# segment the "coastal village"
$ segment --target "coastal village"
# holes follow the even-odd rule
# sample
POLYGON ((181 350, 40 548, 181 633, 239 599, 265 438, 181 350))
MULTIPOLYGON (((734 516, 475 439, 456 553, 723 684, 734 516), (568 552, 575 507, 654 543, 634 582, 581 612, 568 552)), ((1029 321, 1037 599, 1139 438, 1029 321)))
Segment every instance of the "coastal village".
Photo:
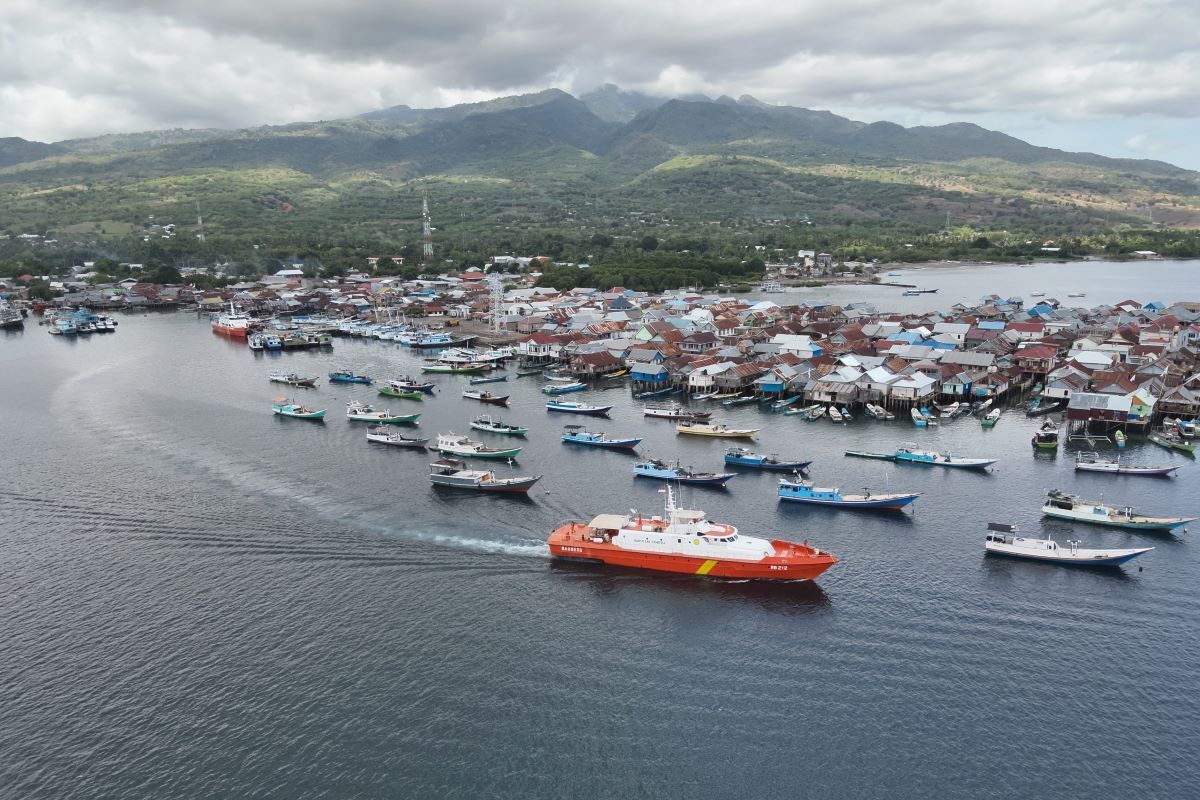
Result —
POLYGON ((233 309, 263 319, 286 315, 331 321, 353 319, 380 325, 404 322, 430 329, 453 328, 480 334, 481 341, 512 346, 524 364, 555 366, 583 381, 626 370, 639 393, 675 387, 689 394, 717 393, 775 399, 794 398, 846 408, 881 407, 902 412, 931 403, 1003 401, 1035 392, 1066 407, 1072 424, 1150 428, 1164 417, 1200 417, 1200 304, 1127 301, 1087 309, 1078 298, 988 296, 931 313, 894 313, 867 305, 798 305, 762 300, 684 290, 650 294, 617 288, 608 291, 580 288, 565 292, 539 286, 536 259, 501 258, 484 270, 449 271, 435 278, 412 280, 357 274, 334 280, 313 279, 292 268, 217 290, 149 284, 132 279, 109 285, 64 284, 54 307, 92 309, 184 309, 210 313, 233 309))

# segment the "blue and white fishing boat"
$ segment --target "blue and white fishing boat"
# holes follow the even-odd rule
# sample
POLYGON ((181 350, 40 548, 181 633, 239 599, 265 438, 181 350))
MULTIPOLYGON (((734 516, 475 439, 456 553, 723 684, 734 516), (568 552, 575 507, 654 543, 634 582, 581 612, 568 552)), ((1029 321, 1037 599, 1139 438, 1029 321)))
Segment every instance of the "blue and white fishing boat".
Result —
POLYGON ((722 405, 727 407, 741 405, 757 401, 754 396, 739 396, 722 400, 722 405))
POLYGON ((925 417, 918 408, 914 407, 910 410, 911 419, 915 427, 927 427, 927 421, 925 417))
POLYGON ((989 523, 985 541, 986 554, 1087 567, 1111 567, 1118 566, 1154 549, 1154 547, 1122 549, 1095 549, 1081 548, 1079 541, 1069 539, 1067 548, 1062 548, 1052 539, 1034 539, 1016 536, 1016 526, 1005 523, 989 523))
POLYGON ((740 447, 728 448, 723 459, 725 464, 770 471, 789 472, 803 471, 811 465, 812 461, 784 461, 774 454, 762 455, 740 447))
POLYGON ((678 388, 668 387, 663 389, 639 392, 634 395, 634 399, 646 399, 660 397, 670 395, 680 391, 678 388))
POLYGON ((688 467, 682 467, 677 462, 670 464, 657 459, 651 459, 634 465, 634 473, 636 477, 641 477, 661 480, 676 481, 683 484, 702 485, 720 487, 724 487, 727 482, 737 475, 734 473, 720 473, 694 472, 688 467))
POLYGON ((564 432, 561 437, 563 442, 567 443, 613 449, 620 449, 633 450, 642 442, 642 438, 611 438, 605 433, 587 431, 583 426, 575 425, 564 426, 564 432))
POLYGON ((572 382, 574 383, 550 384, 546 385, 541 388, 542 393, 549 395, 559 395, 583 391, 587 389, 587 384, 580 382, 572 382))
POLYGON ((563 413, 571 413, 587 415, 600 416, 607 415, 612 408, 612 405, 604 406, 596 406, 578 402, 551 400, 546 403, 546 407, 547 411, 563 413))
POLYGON ((897 510, 909 505, 919 497, 920 493, 873 493, 865 488, 862 494, 844 494, 837 488, 829 488, 815 487, 811 480, 801 481, 779 480, 778 496, 783 500, 833 507, 844 508, 887 510, 897 510))
POLYGON ((984 469, 996 463, 997 459, 955 457, 950 454, 918 449, 915 444, 906 444, 897 449, 893 455, 894 461, 901 462, 957 468, 976 469, 984 469))

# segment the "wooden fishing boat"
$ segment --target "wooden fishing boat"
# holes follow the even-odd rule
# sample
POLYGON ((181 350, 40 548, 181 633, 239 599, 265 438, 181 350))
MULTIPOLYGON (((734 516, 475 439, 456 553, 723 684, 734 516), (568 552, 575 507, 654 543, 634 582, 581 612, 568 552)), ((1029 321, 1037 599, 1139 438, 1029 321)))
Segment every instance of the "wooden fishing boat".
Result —
POLYGON ((452 433, 438 434, 436 444, 431 448, 446 454, 461 457, 496 459, 515 458, 521 451, 523 447, 507 448, 492 448, 479 441, 473 440, 466 436, 452 433))
POLYGON ((1055 490, 1050 490, 1042 509, 1044 515, 1056 518, 1117 528, 1160 531, 1169 531, 1187 524, 1196 518, 1170 517, 1154 517, 1135 514, 1131 506, 1120 507, 1097 502, 1083 500, 1078 497, 1055 490))
POLYGON ((584 403, 567 401, 552 400, 546 403, 546 409, 551 412, 570 413, 598 416, 607 415, 613 406, 595 406, 584 403))
POLYGON ((1122 549, 1095 549, 1081 548, 1076 540, 1068 541, 1068 548, 1062 548, 1052 539, 1035 539, 1016 536, 1016 526, 1005 523, 989 523, 985 541, 985 552, 989 555, 1003 556, 1069 565, 1091 567, 1116 567, 1154 549, 1154 547, 1122 549))
POLYGON ((446 458, 430 464, 430 482, 436 487, 486 492, 524 494, 537 482, 541 479, 543 475, 529 476, 499 477, 494 471, 468 469, 462 460, 446 458))
POLYGON ((918 449, 915 444, 907 444, 897 449, 894 454, 894 460, 899 462, 955 468, 978 469, 984 469, 996 463, 997 459, 973 458, 965 458, 954 456, 948 453, 943 453, 918 449))
POLYGON ((318 378, 314 376, 310 377, 301 376, 295 373, 273 373, 269 375, 270 382, 282 383, 298 387, 315 388, 318 378))
POLYGON ((504 435, 523 436, 528 433, 528 429, 523 427, 507 424, 498 418, 494 418, 489 415, 481 415, 470 422, 470 427, 474 429, 492 433, 504 435))
POLYGON ((473 399, 482 403, 503 406, 508 406, 509 395, 500 396, 494 395, 487 391, 476 391, 467 389, 462 392, 463 399, 473 399))
POLYGON ((910 414, 913 424, 917 427, 927 427, 927 421, 925 417, 918 408, 914 407, 910 410, 910 414))
POLYGON ((734 447, 727 449, 724 458, 724 464, 769 471, 786 472, 795 472, 804 470, 811 465, 812 461, 790 460, 785 461, 775 454, 762 455, 740 447, 734 447))
POLYGON ((373 383, 373 379, 366 375, 356 374, 350 370, 340 370, 329 373, 329 381, 332 383, 344 383, 367 384, 373 383))
POLYGON ((1186 441, 1176 433, 1164 431, 1157 431, 1151 433, 1148 438, 1156 444, 1167 449, 1172 450, 1190 455, 1194 455, 1195 445, 1186 441))
POLYGON ((1127 475, 1154 476, 1170 476, 1180 467, 1171 465, 1142 465, 1122 463, 1119 458, 1114 460, 1102 459, 1097 452, 1080 452, 1076 457, 1075 471, 1080 471, 1127 475))
POLYGON ((678 434, 683 434, 723 438, 754 438, 760 429, 740 429, 730 428, 723 424, 718 424, 687 422, 677 423, 676 430, 678 434))
POLYGON ((518 378, 542 374, 543 370, 539 368, 525 369, 518 368, 515 373, 518 378))
POLYGON ((730 473, 695 472, 689 467, 683 467, 677 462, 668 463, 657 459, 651 459, 634 465, 633 469, 635 477, 639 477, 678 482, 683 484, 719 487, 724 487, 737 473, 730 473))
POLYGON ((559 395, 583 391, 587 389, 587 385, 582 382, 570 382, 572 383, 549 384, 540 388, 543 393, 549 395, 559 395))
POLYGON ((507 381, 507 375, 495 375, 493 376, 487 376, 472 378, 469 380, 469 384, 476 385, 499 382, 503 382, 507 381))
POLYGON ((827 408, 827 413, 831 422, 837 423, 841 423, 845 420, 842 414, 836 407, 831 405, 827 408))
POLYGON ((981 421, 981 426, 987 428, 994 427, 1002 415, 1001 409, 995 408, 986 414, 981 421))
POLYGON ((386 381, 386 385, 402 392, 420 392, 424 394, 432 395, 437 385, 433 383, 420 381, 409 375, 403 375, 400 378, 386 381))
POLYGON ((826 406, 818 404, 812 408, 808 416, 809 421, 818 419, 826 413, 826 406))
POLYGON ((1057 425, 1052 421, 1046 420, 1032 438, 1031 443, 1034 448, 1050 450, 1057 450, 1059 443, 1059 430, 1057 425))
POLYGON ((421 414, 395 414, 387 410, 376 411, 369 406, 364 407, 360 404, 351 403, 347 405, 346 418, 350 421, 372 422, 379 424, 414 424, 418 421, 421 414))
POLYGON ((898 510, 912 503, 919 497, 921 493, 873 493, 865 488, 862 494, 851 494, 843 493, 837 488, 827 488, 815 487, 812 481, 796 481, 780 480, 777 493, 781 500, 831 507, 873 510, 898 510))
POLYGON ((401 399, 405 399, 419 401, 423 401, 425 393, 415 390, 406 390, 398 388, 390 383, 380 387, 378 391, 379 395, 401 399))
POLYGON ((676 420, 706 421, 712 416, 711 412, 693 411, 676 404, 665 406, 643 406, 643 412, 645 417, 676 420))
POLYGON ((489 365, 477 364, 435 363, 422 365, 421 370, 424 373, 437 374, 460 374, 475 375, 484 373, 489 369, 489 365))
POLYGON ((722 405, 727 407, 741 405, 751 403, 756 401, 755 396, 737 396, 722 400, 722 405))
POLYGON ((379 425, 368 429, 366 437, 369 442, 407 448, 424 449, 428 441, 428 438, 410 438, 384 425, 379 425))
POLYGON ((322 421, 327 410, 312 410, 285 397, 278 397, 273 400, 272 410, 277 415, 295 418, 322 421))
POLYGON ((633 450, 642 442, 642 438, 611 438, 607 434, 589 431, 578 425, 569 425, 564 427, 564 432, 561 436, 562 441, 566 443, 612 449, 620 449, 633 450))

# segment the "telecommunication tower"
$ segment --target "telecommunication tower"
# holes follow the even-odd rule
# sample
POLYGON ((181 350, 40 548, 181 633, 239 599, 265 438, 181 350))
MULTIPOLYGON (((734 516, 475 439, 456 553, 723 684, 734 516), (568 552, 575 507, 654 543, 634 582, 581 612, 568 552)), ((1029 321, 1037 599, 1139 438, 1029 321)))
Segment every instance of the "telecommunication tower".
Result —
POLYGON ((423 195, 423 208, 422 212, 423 222, 422 240, 423 242, 423 261, 427 264, 432 263, 433 255, 432 230, 427 195, 423 195))

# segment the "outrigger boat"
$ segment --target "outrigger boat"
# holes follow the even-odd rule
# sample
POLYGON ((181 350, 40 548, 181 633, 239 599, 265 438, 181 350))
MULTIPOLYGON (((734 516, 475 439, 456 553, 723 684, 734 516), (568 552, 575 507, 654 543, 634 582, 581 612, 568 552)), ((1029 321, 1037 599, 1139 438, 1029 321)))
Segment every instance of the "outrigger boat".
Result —
POLYGON ((509 448, 489 448, 484 443, 471 439, 466 436, 452 433, 438 434, 436 445, 431 448, 445 454, 462 457, 501 459, 515 458, 521 451, 523 447, 509 448))
POLYGON ((1050 490, 1042 510, 1044 515, 1056 518, 1118 528, 1163 531, 1169 531, 1191 522, 1196 518, 1153 517, 1134 514, 1132 506, 1120 507, 1089 501, 1055 490, 1050 490))
POLYGON ((723 424, 698 423, 690 422, 683 422, 676 425, 677 434, 684 434, 722 438, 754 438, 760 429, 736 429, 730 428, 723 424))
POLYGON ((446 458, 430 464, 430 481, 434 486, 488 492, 526 494, 534 484, 541 479, 542 475, 499 478, 494 471, 468 469, 463 461, 446 458))
POLYGON ((780 479, 778 489, 778 495, 781 500, 792 501, 825 506, 842 508, 898 510, 910 504, 919 497, 921 493, 892 493, 872 494, 869 489, 864 489, 864 494, 844 494, 837 488, 825 488, 815 487, 812 480, 798 481, 791 481, 780 479))
POLYGON ((583 391, 587 389, 587 384, 580 382, 574 382, 562 384, 549 384, 540 388, 543 393, 549 395, 558 395, 583 391))
POLYGON ((986 554, 1089 567, 1116 567, 1154 549, 1153 547, 1124 549, 1095 549, 1081 548, 1079 541, 1069 539, 1067 548, 1062 548, 1052 539, 1034 539, 1016 536, 1016 526, 1005 523, 989 523, 985 541, 986 554))
POLYGON ((294 373, 273 373, 269 375, 270 382, 282 383, 298 387, 315 388, 318 377, 304 377, 294 373))
POLYGON ((783 461, 776 454, 762 455, 740 447, 733 447, 726 450, 724 457, 724 464, 771 471, 784 472, 795 472, 804 470, 811 465, 812 461, 783 461))
POLYGON ((324 410, 313 410, 292 401, 285 397, 278 397, 273 400, 272 410, 277 415, 302 419, 317 420, 323 421, 326 411, 324 410))
POLYGON ((838 561, 835 557, 809 545, 745 536, 735 526, 708 521, 703 511, 677 509, 672 488, 668 485, 664 515, 658 516, 600 514, 587 523, 567 521, 552 531, 547 539, 552 557, 572 561, 739 580, 756 579, 793 581, 814 579, 838 561))
POLYGON ((651 459, 634 465, 634 473, 636 477, 640 477, 678 482, 682 484, 714 486, 724 487, 727 482, 737 475, 734 473, 695 472, 689 467, 683 467, 677 461, 671 464, 657 459, 651 459))
POLYGON ((706 421, 712 416, 711 412, 692 411, 676 404, 667 406, 643 406, 643 412, 645 417, 675 420, 698 421, 706 421))
POLYGON ((368 429, 366 437, 369 442, 401 447, 425 449, 428 438, 412 438, 406 437, 384 425, 379 425, 368 429))
POLYGON ((528 433, 528 429, 520 426, 506 424, 500 418, 493 418, 489 415, 481 415, 469 423, 471 428, 487 432, 505 435, 522 436, 528 433))
POLYGON ((1115 474, 1150 476, 1170 476, 1180 467, 1176 466, 1136 465, 1121 463, 1120 459, 1112 460, 1102 459, 1097 452, 1082 452, 1077 455, 1075 471, 1097 472, 1115 474))
POLYGON ((607 434, 588 431, 579 425, 569 425, 564 427, 564 432, 561 436, 562 442, 567 443, 613 449, 620 449, 633 450, 642 442, 642 438, 610 438, 607 434))
POLYGON ((373 383, 373 379, 368 376, 356 374, 350 370, 340 370, 329 373, 329 381, 332 383, 344 383, 367 384, 373 383))
POLYGON ((552 400, 546 403, 546 409, 551 412, 570 413, 599 416, 606 415, 612 409, 612 405, 606 406, 595 406, 578 402, 552 400))
POLYGON ((1047 420, 1042 425, 1040 429, 1033 435, 1031 442, 1033 447, 1040 449, 1046 449, 1057 450, 1059 443, 1059 430, 1057 425, 1051 420, 1047 420))
POLYGON ((462 392, 463 399, 473 399, 482 403, 495 405, 508 406, 509 395, 500 396, 494 395, 486 391, 475 391, 467 389, 462 392))

